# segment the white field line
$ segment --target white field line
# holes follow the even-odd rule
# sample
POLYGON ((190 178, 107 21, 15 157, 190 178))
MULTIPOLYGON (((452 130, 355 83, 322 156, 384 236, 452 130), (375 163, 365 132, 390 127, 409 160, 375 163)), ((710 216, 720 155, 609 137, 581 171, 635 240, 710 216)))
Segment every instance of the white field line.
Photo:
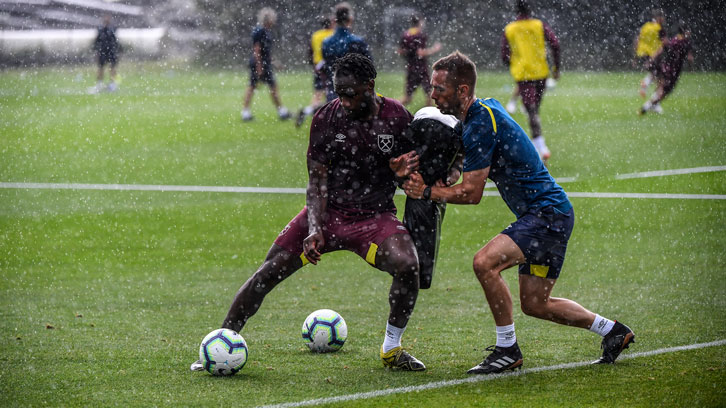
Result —
MULTIPOLYGON (((209 192, 232 193, 263 193, 286 194, 304 194, 306 190, 302 188, 247 187, 221 186, 149 185, 119 184, 88 184, 66 183, 21 183, 5 182, 0 184, 0 189, 38 189, 67 190, 95 190, 118 191, 148 191, 171 192, 209 192)), ((726 200, 726 195, 692 194, 631 193, 567 192, 568 196, 579 198, 626 198, 649 199, 688 199, 711 200, 726 200)), ((500 196, 497 191, 485 191, 483 196, 500 196)), ((402 191, 398 190, 397 195, 404 195, 402 191)))
POLYGON ((222 186, 204 186, 182 185, 148 185, 126 184, 89 184, 67 183, 0 183, 0 188, 13 189, 30 189, 83 190, 105 190, 128 191, 149 191, 172 192, 213 192, 236 193, 266 193, 289 194, 296 194, 305 193, 305 189, 301 188, 232 187, 222 186))
POLYGON ((690 168, 667 170, 643 172, 616 175, 614 179, 620 179, 643 178, 663 176, 677 175, 699 173, 709 172, 726 171, 726 166, 710 166, 708 167, 704 167, 690 168))
MULTIPOLYGON (((262 406, 258 408, 288 408, 336 403, 340 402, 373 398, 396 394, 415 392, 471 383, 481 382, 516 376, 549 371, 577 368, 591 365, 591 361, 582 361, 520 370, 519 372, 511 371, 499 374, 471 376, 461 379, 433 382, 415 386, 410 386, 330 397, 294 402, 262 406)), ((726 340, 717 340, 717 341, 665 348, 655 350, 625 354, 620 356, 618 360, 623 360, 669 353, 699 349, 710 347, 726 345, 726 340)))

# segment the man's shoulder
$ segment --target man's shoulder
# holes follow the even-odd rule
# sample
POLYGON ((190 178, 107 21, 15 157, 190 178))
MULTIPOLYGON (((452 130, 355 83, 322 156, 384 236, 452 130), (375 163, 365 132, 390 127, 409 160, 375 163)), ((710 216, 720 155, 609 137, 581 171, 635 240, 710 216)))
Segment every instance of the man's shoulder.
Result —
POLYGON ((464 133, 467 133, 467 129, 471 130, 478 129, 485 129, 493 131, 495 133, 502 127, 497 124, 507 119, 507 117, 501 104, 495 98, 477 98, 470 107, 464 122, 464 133))
POLYGON ((313 116, 313 121, 320 120, 324 121, 336 116, 337 112, 342 109, 340 105, 340 99, 336 98, 329 102, 328 102, 318 109, 313 116))
POLYGON ((412 115, 405 107, 401 102, 395 99, 386 97, 381 95, 382 105, 378 116, 381 118, 405 118, 409 123, 412 119, 412 115))

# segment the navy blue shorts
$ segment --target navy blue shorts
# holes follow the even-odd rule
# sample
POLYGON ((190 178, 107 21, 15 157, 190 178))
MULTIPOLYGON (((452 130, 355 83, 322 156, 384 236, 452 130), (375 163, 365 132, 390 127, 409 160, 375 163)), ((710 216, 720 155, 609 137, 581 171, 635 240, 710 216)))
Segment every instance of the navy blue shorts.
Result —
POLYGON ((118 59, 117 54, 113 52, 99 52, 97 58, 97 62, 99 67, 102 67, 109 63, 112 67, 115 67, 117 63, 118 59))
POLYGON ((326 88, 326 76, 323 70, 315 70, 313 74, 313 84, 314 90, 318 91, 321 90, 325 90, 326 88))
POLYGON ((267 84, 271 87, 275 85, 275 78, 271 68, 268 64, 263 64, 262 73, 259 77, 256 71, 256 67, 252 62, 249 66, 250 70, 250 86, 256 87, 257 83, 261 81, 267 84))
POLYGON ((565 213, 552 206, 549 206, 527 212, 516 221, 508 226, 502 233, 510 237, 524 254, 526 262, 519 266, 519 274, 533 275, 543 278, 554 279, 558 278, 564 262, 567 245, 574 226, 574 210, 571 208, 565 213))

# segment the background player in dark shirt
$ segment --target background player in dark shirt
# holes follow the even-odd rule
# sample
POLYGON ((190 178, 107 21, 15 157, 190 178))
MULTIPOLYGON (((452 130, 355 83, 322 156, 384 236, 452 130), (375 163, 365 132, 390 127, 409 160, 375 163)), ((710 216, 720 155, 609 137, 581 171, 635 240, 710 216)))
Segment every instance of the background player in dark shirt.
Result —
POLYGON ((97 83, 96 87, 91 89, 91 92, 101 92, 104 88, 103 82, 104 78, 104 66, 108 64, 110 68, 109 76, 110 80, 107 89, 112 92, 117 90, 117 73, 116 69, 118 61, 118 55, 121 51, 121 47, 116 35, 116 27, 111 25, 111 18, 108 14, 103 17, 103 25, 98 28, 98 33, 93 45, 93 48, 96 53, 98 66, 97 79, 97 83))
POLYGON ((337 97, 332 79, 333 75, 333 67, 336 61, 349 53, 357 53, 365 56, 372 60, 368 44, 362 38, 351 33, 351 29, 354 19, 354 13, 349 3, 343 2, 336 5, 334 11, 336 28, 334 34, 324 40, 322 48, 324 63, 324 67, 326 77, 327 101, 331 101, 337 97))
POLYGON ((428 68, 428 61, 427 57, 437 52, 441 49, 441 45, 438 41, 431 47, 427 49, 427 42, 428 38, 426 34, 423 30, 423 22, 419 16, 413 15, 411 18, 411 25, 409 29, 403 33, 399 43, 398 53, 406 59, 406 82, 404 91, 404 95, 401 101, 403 105, 408 105, 416 88, 421 87, 425 93, 426 105, 431 105, 430 91, 431 93, 430 78, 428 68))
MULTIPOLYGON (((313 118, 307 155, 309 178, 306 197, 306 206, 282 231, 270 249, 263 263, 239 290, 221 326, 239 332, 260 307, 266 295, 278 284, 309 262, 317 264, 324 253, 341 250, 354 252, 378 269, 389 273, 393 278, 388 297, 390 309, 384 341, 380 353, 384 366, 415 371, 425 370, 425 365, 401 348, 401 337, 415 305, 419 288, 418 265, 415 248, 406 229, 396 217, 393 197, 396 187, 394 175, 403 176, 416 164, 415 160, 399 160, 395 175, 389 162, 394 156, 394 147, 408 127, 412 115, 397 101, 377 95, 375 91, 376 70, 368 58, 358 54, 349 54, 338 61, 334 70, 334 82, 339 98, 323 106, 313 118)), ((203 369, 200 361, 190 367, 194 371, 203 369)), ((413 159, 413 151, 406 156, 413 159)))
POLYGON ((250 106, 254 92, 259 81, 266 83, 269 87, 272 99, 278 111, 278 117, 283 120, 290 118, 290 114, 287 108, 283 106, 280 100, 278 91, 272 68, 271 52, 274 39, 271 30, 275 24, 277 19, 277 14, 273 9, 266 7, 259 11, 258 16, 258 25, 252 30, 252 39, 253 47, 249 62, 250 74, 250 82, 248 87, 246 93, 241 114, 243 121, 248 121, 253 119, 250 109, 250 106))
POLYGON ((665 42, 659 54, 655 56, 653 64, 655 65, 655 74, 657 82, 657 87, 652 97, 641 108, 639 112, 642 115, 649 111, 659 113, 663 112, 660 102, 665 99, 667 95, 671 93, 675 86, 679 78, 685 60, 688 59, 691 64, 693 63, 693 57, 690 39, 690 30, 685 24, 681 24, 675 37, 665 42))

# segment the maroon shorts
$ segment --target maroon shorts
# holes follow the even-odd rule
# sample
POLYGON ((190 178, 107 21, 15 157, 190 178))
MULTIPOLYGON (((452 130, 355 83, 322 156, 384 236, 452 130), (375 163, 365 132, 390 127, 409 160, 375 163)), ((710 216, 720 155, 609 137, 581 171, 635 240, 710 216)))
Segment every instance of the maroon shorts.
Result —
POLYGON ((430 79, 427 68, 423 67, 422 69, 410 68, 407 70, 406 79, 405 93, 407 96, 411 96, 415 90, 420 86, 427 95, 431 93, 432 88, 430 83, 430 79))
POLYGON ((677 83, 679 78, 679 74, 674 74, 671 72, 667 71, 663 73, 660 73, 658 77, 659 83, 663 88, 663 96, 667 95, 671 93, 675 87, 677 83))
MULTIPOLYGON (((396 234, 408 234, 407 230, 392 212, 381 213, 373 216, 350 216, 329 208, 323 228, 325 243, 321 253, 332 252, 338 250, 348 250, 354 252, 371 264, 375 266, 375 255, 378 248, 389 236, 396 234)), ((298 215, 294 217, 280 233, 275 241, 275 244, 296 255, 303 254, 303 240, 309 235, 308 228, 307 210, 305 206, 298 215)))
POLYGON ((519 92, 522 99, 522 102, 525 107, 534 107, 539 108, 545 88, 546 79, 541 80, 523 81, 518 82, 519 92))

